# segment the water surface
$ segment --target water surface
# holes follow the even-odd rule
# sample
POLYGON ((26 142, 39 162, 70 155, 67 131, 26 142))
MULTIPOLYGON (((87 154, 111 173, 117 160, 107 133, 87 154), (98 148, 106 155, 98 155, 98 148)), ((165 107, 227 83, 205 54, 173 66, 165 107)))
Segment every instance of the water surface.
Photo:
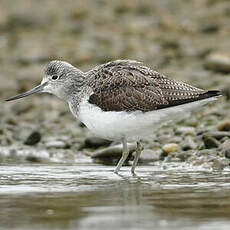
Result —
POLYGON ((149 166, 138 166, 136 176, 131 175, 129 167, 123 167, 120 175, 113 174, 113 167, 90 164, 53 164, 49 165, 39 164, 22 164, 18 165, 0 165, 0 229, 108 229, 206 229, 229 229, 230 223, 230 170, 220 171, 208 171, 201 168, 192 168, 185 165, 149 166))

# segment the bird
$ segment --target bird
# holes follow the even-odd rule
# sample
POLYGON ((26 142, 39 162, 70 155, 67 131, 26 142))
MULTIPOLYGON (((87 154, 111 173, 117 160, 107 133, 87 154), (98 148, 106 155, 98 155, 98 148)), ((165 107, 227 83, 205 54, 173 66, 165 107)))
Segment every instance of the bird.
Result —
POLYGON ((174 121, 185 118, 192 111, 199 108, 209 102, 216 100, 222 93, 218 90, 206 90, 169 78, 138 61, 132 60, 115 60, 97 66, 86 72, 84 72, 67 62, 58 60, 52 60, 45 66, 43 79, 39 85, 26 92, 20 94, 9 98, 5 101, 10 101, 25 97, 35 93, 45 92, 53 94, 67 102, 73 115, 79 120, 94 134, 102 138, 122 143, 122 155, 116 167, 114 172, 118 173, 129 155, 128 142, 136 142, 136 151, 130 172, 134 173, 141 153, 143 149, 141 140, 157 131, 162 125, 166 125, 169 121, 174 121))

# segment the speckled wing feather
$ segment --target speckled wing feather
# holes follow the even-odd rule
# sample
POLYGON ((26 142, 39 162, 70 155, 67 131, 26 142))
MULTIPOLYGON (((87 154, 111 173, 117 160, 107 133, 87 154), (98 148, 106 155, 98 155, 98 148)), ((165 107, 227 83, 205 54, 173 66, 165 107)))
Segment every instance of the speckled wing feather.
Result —
POLYGON ((88 86, 92 88, 93 92, 89 99, 89 102, 96 105, 105 111, 141 111, 146 112, 178 105, 203 99, 216 95, 218 91, 206 91, 181 82, 166 78, 165 76, 145 66, 141 65, 138 62, 126 60, 118 60, 116 61, 110 62, 95 68, 88 72, 88 86))

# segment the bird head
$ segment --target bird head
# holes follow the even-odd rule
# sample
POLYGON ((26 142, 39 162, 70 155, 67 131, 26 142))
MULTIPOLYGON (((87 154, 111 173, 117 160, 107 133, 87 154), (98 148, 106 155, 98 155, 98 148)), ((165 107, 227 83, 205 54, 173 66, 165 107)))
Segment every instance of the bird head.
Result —
POLYGON ((44 76, 40 84, 40 85, 37 86, 28 91, 12 97, 9 98, 5 101, 10 101, 22 98, 36 93, 45 92, 53 94, 62 99, 67 100, 68 100, 69 95, 73 92, 75 88, 78 88, 82 85, 84 73, 79 70, 70 64, 66 62, 62 61, 58 61, 54 60, 47 64, 44 71, 44 76))

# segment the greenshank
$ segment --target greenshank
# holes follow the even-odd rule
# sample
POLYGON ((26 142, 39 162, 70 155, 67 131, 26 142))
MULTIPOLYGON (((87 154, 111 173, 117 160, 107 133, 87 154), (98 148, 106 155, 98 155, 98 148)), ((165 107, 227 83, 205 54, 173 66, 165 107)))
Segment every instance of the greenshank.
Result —
POLYGON ((131 60, 116 60, 95 67, 87 72, 83 72, 65 61, 53 60, 45 67, 43 80, 40 85, 26 92, 10 98, 6 101, 10 101, 31 95, 40 92, 45 92, 53 94, 67 102, 73 115, 83 123, 96 135, 102 138, 121 142, 123 146, 123 154, 115 169, 115 173, 118 173, 129 154, 127 142, 133 141, 137 142, 137 148, 131 170, 134 173, 139 157, 143 148, 140 142, 144 137, 152 134, 163 125, 170 121, 184 118, 191 111, 209 102, 214 100, 221 95, 220 90, 205 90, 171 79, 139 62, 131 60))

